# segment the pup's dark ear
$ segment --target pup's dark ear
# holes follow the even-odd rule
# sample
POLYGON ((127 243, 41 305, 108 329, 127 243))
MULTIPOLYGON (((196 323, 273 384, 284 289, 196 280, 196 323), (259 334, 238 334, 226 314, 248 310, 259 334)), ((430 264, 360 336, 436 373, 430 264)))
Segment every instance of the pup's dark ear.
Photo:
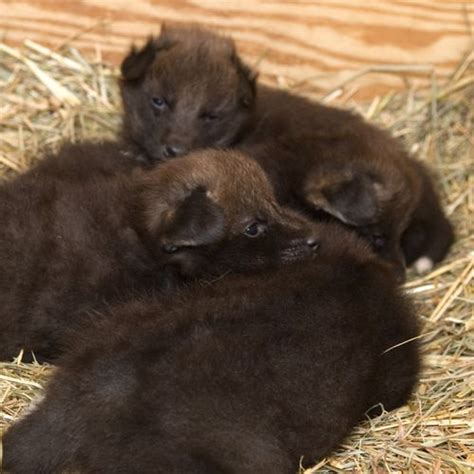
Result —
POLYGON ((250 106, 254 99, 256 94, 256 81, 258 74, 242 61, 235 50, 234 48, 231 54, 231 60, 238 72, 241 79, 241 86, 242 98, 244 105, 250 106))
POLYGON ((367 225, 372 223, 377 219, 381 200, 385 199, 383 186, 378 182, 368 175, 364 173, 357 173, 353 174, 349 177, 341 173, 340 179, 331 182, 313 186, 307 186, 304 197, 309 204, 330 214, 348 224, 358 226, 367 225))
POLYGON ((156 43, 156 38, 150 37, 147 42, 142 48, 138 49, 134 46, 132 48, 129 54, 126 56, 121 65, 121 70, 122 78, 126 80, 136 80, 143 76, 153 61, 157 50, 156 43))
POLYGON ((163 25, 160 36, 156 37, 150 37, 144 46, 138 49, 134 46, 132 48, 129 54, 124 59, 121 65, 121 71, 122 79, 132 81, 142 78, 150 66, 153 62, 158 51, 169 49, 174 43, 167 33, 166 25, 163 25))
POLYGON ((206 195, 206 191, 202 188, 197 188, 173 209, 171 209, 164 213, 163 218, 158 230, 160 240, 163 245, 169 245, 177 247, 190 246, 197 246, 210 244, 219 240, 224 236, 225 226, 224 214, 221 208, 206 195))

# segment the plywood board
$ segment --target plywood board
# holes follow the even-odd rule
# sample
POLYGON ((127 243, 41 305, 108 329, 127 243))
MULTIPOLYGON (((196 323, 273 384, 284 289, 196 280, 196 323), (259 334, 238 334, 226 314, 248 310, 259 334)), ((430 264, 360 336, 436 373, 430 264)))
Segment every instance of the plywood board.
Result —
POLYGON ((352 0, 307 2, 299 1, 287 2, 256 0, 235 1, 107 0, 0 0, 0 33, 8 44, 18 44, 28 38, 56 48, 70 41, 76 47, 92 50, 99 49, 106 59, 118 64, 132 41, 139 43, 149 34, 157 34, 163 21, 198 23, 231 35, 235 38, 244 57, 250 64, 257 64, 263 79, 295 87, 302 92, 320 94, 331 90, 358 72, 375 67, 375 71, 364 74, 355 81, 351 80, 346 92, 368 97, 408 84, 428 84, 434 70, 439 80, 447 76, 468 49, 473 40, 470 21, 474 22, 474 2, 426 1, 363 1, 352 0), (404 72, 400 76, 399 65, 404 72))

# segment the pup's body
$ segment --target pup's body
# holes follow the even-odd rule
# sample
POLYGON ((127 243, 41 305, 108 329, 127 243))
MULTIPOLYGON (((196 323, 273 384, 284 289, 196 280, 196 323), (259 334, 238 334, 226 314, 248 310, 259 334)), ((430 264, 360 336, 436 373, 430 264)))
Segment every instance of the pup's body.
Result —
POLYGON ((373 244, 374 249, 397 268, 399 274, 404 273, 404 257, 410 263, 421 259, 432 264, 444 258, 453 240, 452 228, 442 211, 430 178, 424 168, 407 155, 397 140, 351 112, 323 106, 283 91, 255 85, 255 75, 241 62, 231 40, 197 28, 165 28, 158 38, 151 39, 141 51, 133 50, 123 61, 121 86, 125 110, 124 137, 140 150, 140 155, 152 163, 173 157, 203 146, 236 146, 250 151, 263 166, 271 178, 281 202, 318 213, 322 211, 353 227, 373 244))
POLYGON ((430 261, 425 271, 443 258, 453 241, 452 227, 443 212, 428 171, 421 163, 409 157, 399 142, 386 132, 368 123, 361 117, 348 111, 324 106, 282 91, 259 86, 255 112, 257 127, 239 145, 253 155, 269 175, 279 200, 320 217, 317 211, 322 211, 354 228, 371 243, 377 253, 397 267, 399 274, 404 273, 404 262, 421 270, 417 262, 421 260, 430 261))
POLYGON ((36 185, 40 189, 41 185, 36 183, 47 179, 51 181, 81 183, 100 178, 108 178, 118 175, 129 175, 136 169, 143 167, 137 161, 137 156, 129 143, 122 141, 105 141, 97 142, 65 143, 57 153, 49 153, 39 160, 31 170, 19 176, 6 187, 13 188, 23 181, 25 187, 36 185))
POLYGON ((416 381, 418 366, 417 344, 413 341, 388 350, 418 334, 416 321, 406 300, 398 293, 393 276, 385 264, 375 259, 359 239, 336 224, 319 224, 317 234, 320 245, 314 259, 259 274, 229 275, 210 285, 194 285, 179 292, 171 302, 150 298, 117 307, 102 323, 81 334, 47 389, 46 397, 35 410, 7 431, 3 439, 5 468, 16 474, 78 470, 83 473, 171 473, 296 474, 301 456, 306 466, 332 451, 372 406, 381 402, 388 411, 405 403, 416 381))
POLYGON ((97 310, 124 295, 149 288, 170 288, 190 278, 212 278, 228 271, 244 271, 261 268, 307 255, 315 242, 310 239, 310 224, 278 207, 263 172, 254 161, 238 153, 210 151, 199 152, 150 170, 134 169, 137 162, 122 153, 117 144, 88 144, 66 147, 58 155, 47 158, 35 168, 0 187, 0 268, 0 359, 16 357, 21 348, 31 351, 40 359, 52 359, 60 353, 65 332, 89 311, 97 310), (244 235, 247 227, 252 226, 251 233, 260 232, 262 226, 267 227, 262 235, 244 235))

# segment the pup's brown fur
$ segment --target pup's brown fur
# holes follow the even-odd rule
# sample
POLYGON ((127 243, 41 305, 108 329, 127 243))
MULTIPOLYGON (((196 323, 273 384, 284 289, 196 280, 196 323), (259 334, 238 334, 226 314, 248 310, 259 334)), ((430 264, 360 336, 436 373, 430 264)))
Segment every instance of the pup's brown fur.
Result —
POLYGON ((237 152, 203 151, 173 161, 153 170, 134 169, 137 163, 121 153, 116 143, 66 146, 57 156, 48 157, 35 168, 0 188, 0 269, 0 359, 16 356, 20 349, 33 350, 38 358, 52 359, 61 352, 64 332, 87 313, 123 296, 125 292, 143 291, 148 288, 170 288, 190 278, 214 278, 226 272, 260 269, 306 256, 311 253, 316 243, 311 237, 311 226, 296 214, 278 207, 269 182, 256 162, 237 152), (122 166, 113 165, 115 159, 122 166))
POLYGON ((335 224, 318 224, 316 237, 320 244, 315 258, 260 274, 228 275, 210 285, 193 285, 167 300, 147 298, 111 309, 112 316, 105 315, 102 323, 79 334, 73 348, 49 385, 45 398, 32 413, 13 426, 4 436, 4 467, 14 474, 69 471, 112 473, 177 473, 295 474, 301 457, 306 466, 331 452, 373 405, 382 404, 388 411, 405 403, 415 383, 419 366, 416 341, 399 344, 418 335, 417 323, 406 300, 398 291, 392 274, 356 235, 335 224))
POLYGON ((121 87, 125 114, 123 128, 125 138, 144 153, 143 160, 159 161, 188 152, 197 148, 230 146, 239 140, 250 123, 256 86, 251 78, 253 74, 240 60, 230 39, 216 37, 196 28, 163 28, 162 34, 156 38, 151 38, 141 50, 134 49, 123 61, 121 87), (163 100, 163 104, 156 104, 157 99, 163 100))
POLYGON ((149 162, 160 161, 203 146, 240 146, 254 154, 272 179, 277 194, 283 202, 314 213, 321 211, 357 229, 383 257, 394 264, 400 275, 404 274, 404 255, 408 264, 423 259, 424 264, 416 267, 425 270, 444 257, 453 240, 452 228, 442 211, 431 180, 423 166, 408 156, 397 140, 351 112, 323 106, 288 93, 255 84, 255 74, 239 60, 233 41, 197 28, 165 27, 159 37, 150 39, 144 48, 132 51, 123 61, 121 86, 125 111, 124 132, 126 139, 138 147, 140 156, 149 162))

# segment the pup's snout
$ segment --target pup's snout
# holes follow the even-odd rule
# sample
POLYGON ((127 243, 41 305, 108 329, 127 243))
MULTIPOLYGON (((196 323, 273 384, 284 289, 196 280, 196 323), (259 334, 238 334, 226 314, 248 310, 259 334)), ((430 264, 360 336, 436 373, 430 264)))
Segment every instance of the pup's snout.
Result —
POLYGON ((167 144, 163 146, 163 150, 162 150, 164 158, 170 158, 179 156, 184 154, 186 151, 184 147, 179 145, 173 144, 175 145, 169 145, 167 144))
POLYGON ((316 237, 308 237, 306 240, 306 245, 312 249, 316 249, 319 245, 319 242, 316 237))
POLYGON ((314 237, 307 237, 293 240, 289 243, 287 247, 282 250, 281 255, 282 260, 288 262, 296 261, 311 256, 315 250, 319 247, 319 241, 314 237))
POLYGON ((296 249, 301 249, 301 251, 312 251, 316 249, 319 245, 319 240, 314 236, 309 236, 305 238, 303 238, 295 239, 291 241, 289 247, 296 249))

